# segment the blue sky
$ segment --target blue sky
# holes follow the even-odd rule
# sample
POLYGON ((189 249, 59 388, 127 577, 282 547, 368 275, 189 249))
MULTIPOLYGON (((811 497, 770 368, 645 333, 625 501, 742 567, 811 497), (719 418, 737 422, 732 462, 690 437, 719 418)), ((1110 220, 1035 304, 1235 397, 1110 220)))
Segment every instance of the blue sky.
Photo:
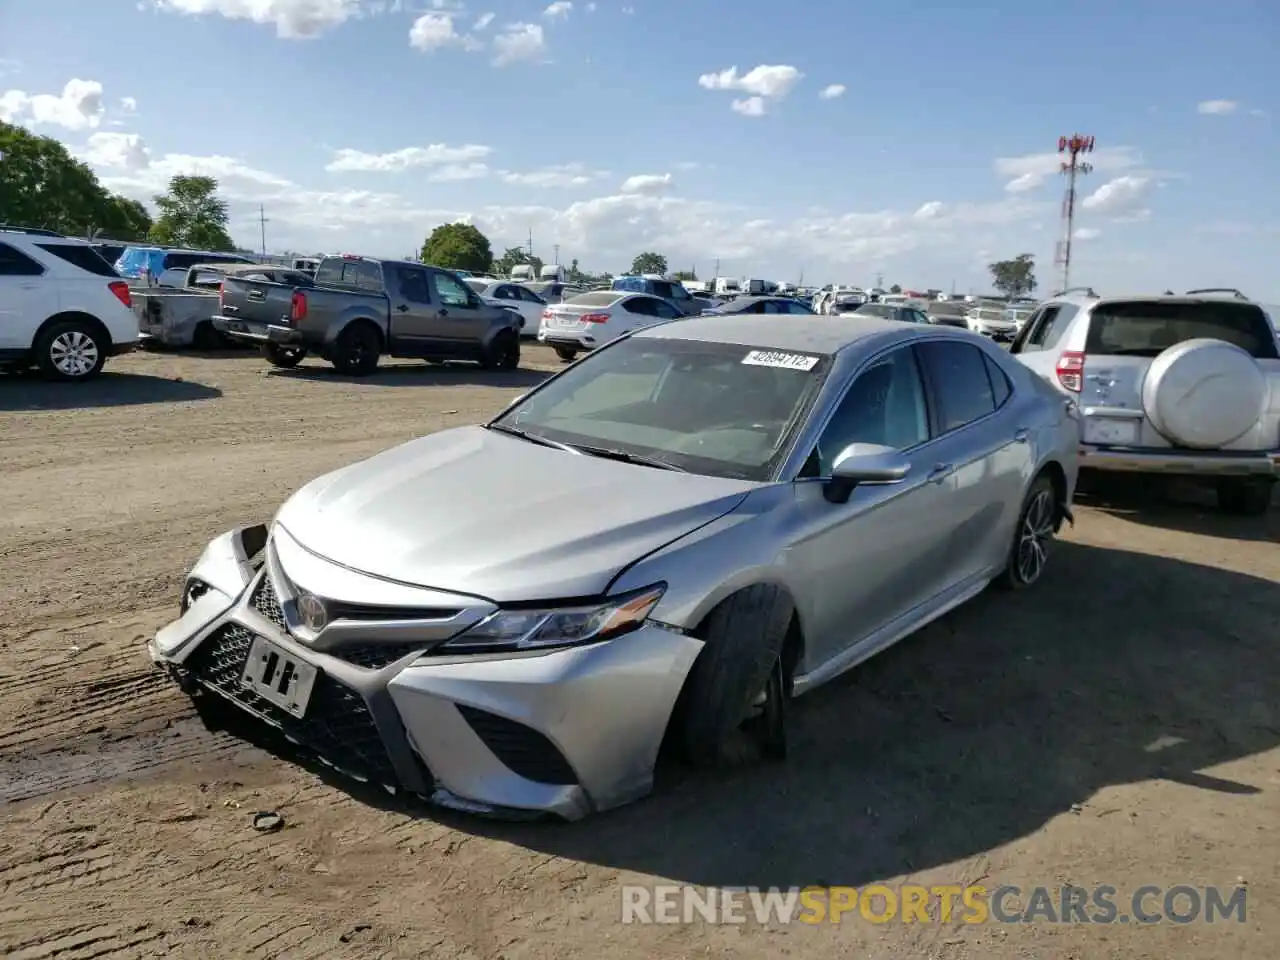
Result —
POLYGON ((1072 280, 1112 291, 1225 284, 1280 303, 1280 127, 1280 6, 1263 0, 1061 2, 992 0, 976 5, 915 0, 683 2, 643 0, 555 3, 520 0, 382 0, 5 0, 0 6, 0 116, 62 139, 115 189, 147 200, 175 172, 213 173, 232 205, 234 237, 257 247, 259 203, 266 209, 269 248, 406 255, 440 222, 468 217, 489 234, 496 252, 532 237, 537 255, 617 271, 650 248, 708 275, 718 257, 723 274, 870 284, 877 274, 908 287, 986 288, 985 263, 1026 251, 1037 255, 1042 288, 1052 287, 1063 180, 1055 173, 1057 137, 1077 131, 1096 136, 1095 171, 1083 180, 1072 280))

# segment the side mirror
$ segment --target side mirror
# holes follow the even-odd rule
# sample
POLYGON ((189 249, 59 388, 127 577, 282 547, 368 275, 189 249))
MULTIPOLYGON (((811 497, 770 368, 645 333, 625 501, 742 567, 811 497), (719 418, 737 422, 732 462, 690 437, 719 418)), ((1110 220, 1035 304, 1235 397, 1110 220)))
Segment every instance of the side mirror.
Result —
POLYGON ((824 496, 830 502, 839 504, 846 503, 856 487, 863 484, 884 485, 900 483, 910 471, 910 461, 894 448, 877 444, 865 443, 854 443, 844 448, 834 461, 831 474, 824 488, 824 496))

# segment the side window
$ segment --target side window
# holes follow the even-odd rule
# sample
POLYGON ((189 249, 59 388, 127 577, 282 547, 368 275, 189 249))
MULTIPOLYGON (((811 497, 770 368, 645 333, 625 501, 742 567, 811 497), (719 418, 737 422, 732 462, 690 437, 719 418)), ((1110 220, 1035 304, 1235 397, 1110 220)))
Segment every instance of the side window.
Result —
POLYGON ((653 315, 665 319, 677 319, 683 316, 679 309, 664 301, 652 301, 653 315))
POLYGON ((44 268, 38 263, 20 251, 6 244, 0 243, 0 276, 38 276, 44 272, 44 268))
POLYGON ((625 311, 631 314, 647 316, 656 316, 653 306, 655 301, 646 297, 634 297, 623 302, 623 307, 625 311))
POLYGON ((669 285, 673 299, 680 300, 688 300, 692 297, 687 290, 680 284, 671 284, 669 285))
POLYGON ((102 276, 119 277, 114 268, 106 262, 98 251, 88 245, 47 243, 37 243, 40 249, 94 275, 102 276))
POLYGON ((791 302, 786 305, 786 313, 794 315, 810 315, 812 311, 799 302, 791 302))
POLYGON ((512 286, 505 285, 497 287, 494 293, 494 298, 508 300, 518 299, 512 286))
POLYGON ((1055 348, 1079 311, 1075 305, 1065 304, 1057 308, 1053 315, 1045 320, 1042 325, 1041 342, 1043 349, 1048 350, 1055 348))
POLYGON ((401 296, 410 303, 431 304, 431 299, 425 271, 408 268, 401 268, 398 270, 399 276, 399 287, 401 296))
POLYGON ((516 291, 521 301, 543 305, 547 302, 534 291, 523 287, 516 287, 516 291))
POLYGON ((994 405, 997 410, 1006 402, 1011 394, 1012 390, 1008 377, 996 361, 992 360, 988 355, 983 354, 983 359, 986 364, 988 376, 990 380, 993 394, 994 405))
POLYGON ((775 314, 779 312, 777 302, 765 300, 757 302, 752 308, 750 312, 760 314, 775 314))
POLYGON ((384 286, 380 265, 370 261, 359 261, 356 266, 356 285, 359 289, 374 292, 382 291, 384 286))
POLYGON ((662 281, 653 281, 649 284, 652 295, 662 298, 669 298, 673 296, 672 289, 670 284, 662 281))
POLYGON ((929 440, 927 409, 920 372, 912 349, 907 347, 895 350, 860 373, 850 386, 824 431, 816 449, 819 475, 829 477, 834 461, 849 444, 857 442, 880 444, 904 450, 929 440))
POLYGON ((435 292, 441 304, 446 307, 467 307, 471 305, 471 298, 468 290, 462 283, 452 276, 441 272, 433 272, 432 277, 435 292))
POLYGON ((939 403, 938 426, 940 433, 950 432, 991 413, 997 406, 983 355, 979 348, 958 341, 936 340, 919 344, 917 348, 939 403))

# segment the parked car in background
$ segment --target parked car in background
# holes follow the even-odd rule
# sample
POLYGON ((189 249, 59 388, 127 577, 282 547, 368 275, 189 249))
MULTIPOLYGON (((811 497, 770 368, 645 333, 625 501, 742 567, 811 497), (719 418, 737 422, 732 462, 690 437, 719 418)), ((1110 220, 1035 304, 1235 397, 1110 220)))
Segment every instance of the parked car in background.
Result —
POLYGON ((526 286, 508 281, 499 281, 493 282, 476 278, 469 278, 465 282, 490 305, 507 308, 515 312, 521 317, 521 336, 536 338, 541 322, 542 315, 547 306, 547 301, 526 286))
POLYGON ((1013 338, 1016 332, 1014 320, 1007 315, 1007 304, 995 301, 979 301, 969 305, 966 314, 966 320, 969 331, 997 340, 1007 341, 1013 338))
POLYGON ((929 320, 927 315, 918 308, 902 303, 898 304, 880 303, 866 303, 857 307, 854 312, 860 316, 869 316, 899 322, 922 324, 928 324, 929 320))
POLYGON ((164 272, 155 286, 133 289, 132 294, 133 309, 139 320, 141 342, 143 346, 190 347, 200 350, 212 350, 227 346, 232 342, 215 328, 212 318, 221 311, 220 291, 228 276, 251 281, 257 280, 297 287, 310 287, 313 281, 308 273, 271 264, 212 263, 195 265, 186 269, 172 268, 164 272))
POLYGON ((185 268, 202 263, 254 263, 252 259, 236 254, 217 252, 164 248, 153 246, 128 246, 115 263, 115 270, 126 279, 154 281, 167 270, 173 268, 185 268))
POLYGON ((558 281, 542 281, 528 282, 521 285, 532 291, 540 297, 548 304, 558 303, 587 291, 583 286, 576 284, 563 282, 558 281))
POLYGON ((641 276, 626 276, 616 278, 611 285, 613 291, 640 293, 661 298, 675 306, 682 316, 695 315, 704 311, 704 302, 692 296, 680 282, 655 277, 641 276))
POLYGON ((614 290, 587 293, 558 305, 549 306, 544 313, 538 339, 553 348, 561 360, 572 361, 579 353, 596 349, 617 338, 642 327, 684 317, 669 300, 645 294, 614 290))
POLYGON ((936 325, 958 327, 967 329, 968 325, 967 317, 968 307, 962 300, 948 300, 933 301, 926 308, 925 312, 929 322, 936 325))
POLYGON ((488 423, 435 432, 316 479, 285 500, 271 523, 236 528, 212 541, 185 578, 178 614, 147 644, 151 658, 187 690, 217 697, 316 752, 341 772, 449 807, 494 815, 552 814, 572 821, 635 800, 651 791, 660 745, 706 767, 753 750, 781 758, 786 742, 786 702, 832 680, 995 584, 1012 591, 1034 588, 1044 578, 1056 533, 1071 514, 1078 426, 1052 389, 996 348, 969 333, 863 319, 703 316, 633 332, 538 386, 488 423), (533 507, 510 496, 513 478, 541 495, 533 507))
POLYGON ((219 313, 212 319, 216 329, 235 340, 260 345, 269 363, 282 368, 296 367, 309 353, 317 353, 342 373, 360 377, 376 371, 381 355, 422 359, 437 363, 453 360, 474 361, 491 370, 513 370, 520 363, 519 314, 487 304, 460 278, 450 272, 414 261, 383 260, 353 255, 323 258, 317 270, 314 285, 305 287, 229 276, 222 286, 219 313))
POLYGON ((86 241, 27 231, 0 230, 0 368, 25 369, 35 365, 46 378, 68 381, 84 381, 99 375, 108 357, 134 350, 140 337, 128 284, 86 241))
POLYGON ((1267 512, 1280 470, 1280 345, 1263 309, 1236 291, 1193 291, 1184 296, 1119 297, 1061 296, 1040 304, 1009 350, 1012 355, 1081 408, 1081 469, 1184 477, 1216 489, 1219 505, 1227 512, 1255 515, 1267 512))
POLYGON ((767 296, 747 296, 736 298, 718 307, 710 307, 704 313, 723 315, 752 314, 780 314, 813 316, 813 311, 806 305, 790 297, 767 296))

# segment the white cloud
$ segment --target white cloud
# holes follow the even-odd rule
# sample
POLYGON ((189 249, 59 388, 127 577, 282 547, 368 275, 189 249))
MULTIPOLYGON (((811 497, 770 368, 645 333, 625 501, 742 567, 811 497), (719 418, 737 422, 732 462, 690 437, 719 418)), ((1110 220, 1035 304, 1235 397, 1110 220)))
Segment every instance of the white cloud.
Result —
POLYGON ((597 4, 594 2, 587 2, 584 7, 585 12, 590 13, 595 12, 597 8, 597 4))
POLYGON ((80 130, 99 127, 104 113, 102 84, 96 81, 72 79, 66 83, 61 94, 32 94, 16 89, 0 93, 0 120, 10 123, 22 123, 62 127, 69 130, 80 130))
POLYGON ((133 113, 137 111, 137 100, 132 97, 124 97, 120 99, 120 107, 122 111, 129 113, 133 113))
POLYGON ((698 80, 699 85, 707 90, 739 91, 755 97, 778 100, 783 99, 804 76, 796 67, 788 65, 760 65, 739 76, 736 65, 718 72, 701 75, 698 80))
POLYGON ((492 23, 496 16, 493 12, 489 12, 481 15, 477 19, 473 25, 473 30, 478 32, 484 30, 492 23))
POLYGON ((543 59, 546 51, 544 31, 540 25, 525 23, 514 23, 504 28, 503 32, 494 37, 493 44, 495 55, 493 62, 495 66, 503 66, 522 61, 539 61, 543 59))
POLYGON ((1197 113, 1204 115, 1223 115, 1235 113, 1239 107, 1239 103, 1235 101, 1223 99, 1209 100, 1200 102, 1197 106, 1197 113))
POLYGON ((597 171, 589 169, 582 164, 571 164, 557 165, 538 170, 526 172, 500 171, 498 176, 503 182, 513 185, 548 188, 583 186, 596 181, 607 175, 605 171, 597 171))
POLYGON ((454 147, 444 144, 432 144, 424 147, 409 147, 382 154, 374 154, 348 148, 335 150, 334 159, 324 168, 330 172, 399 172, 414 168, 481 161, 490 155, 491 147, 471 144, 454 147))
POLYGON ((923 204, 914 212, 913 217, 919 220, 930 220, 940 218, 945 212, 945 205, 939 201, 930 201, 923 204))
MULTIPOLYGON (((1035 189, 1060 174, 1063 155, 1052 151, 1013 157, 998 158, 995 162, 995 168, 998 175, 1009 180, 1005 183, 1005 190, 1010 193, 1023 193, 1035 189)), ((1098 148, 1085 158, 1098 172, 1107 173, 1132 169, 1141 165, 1143 159, 1132 147, 1122 146, 1111 148, 1098 148)))
POLYGON ((143 138, 136 134, 98 131, 89 136, 87 148, 83 158, 93 166, 133 171, 147 168, 151 164, 150 152, 143 138))
POLYGON ((544 16, 550 18, 564 18, 568 16, 572 10, 574 4, 569 0, 556 0, 546 7, 543 12, 544 16))
POLYGON ((490 171, 485 163, 469 163, 467 164, 449 164, 441 167, 431 172, 427 179, 433 182, 453 182, 488 178, 490 171))
POLYGON ((621 12, 625 15, 631 15, 635 12, 633 7, 629 6, 621 6, 621 12))
POLYGON ((1079 241, 1089 241, 1098 238, 1101 234, 1100 230, 1093 228, 1077 228, 1073 234, 1073 239, 1079 241))
POLYGON ((1153 185, 1149 178, 1138 176, 1125 175, 1116 178, 1104 184, 1082 201, 1082 208, 1098 214, 1118 219, 1142 219, 1149 215, 1148 202, 1153 185))
POLYGON ((275 25, 277 36, 286 39, 307 39, 312 38, 359 15, 362 7, 360 0, 155 0, 154 5, 157 10, 193 16, 217 15, 231 20, 246 20, 259 25, 275 25))
POLYGON ((482 48, 480 42, 468 34, 459 34, 456 30, 452 13, 428 13, 418 17, 411 26, 409 33, 409 43, 411 47, 425 53, 451 47, 459 47, 468 51, 474 51, 482 48))
POLYGON ((670 189, 673 183, 673 176, 669 173, 659 175, 653 174, 634 175, 628 178, 621 184, 620 191, 623 194, 655 195, 664 193, 670 189))
POLYGON ((733 100, 730 106, 733 111, 744 116, 763 116, 766 112, 766 101, 760 95, 747 98, 733 100))
POLYGON ((844 95, 848 88, 843 84, 831 84, 820 90, 819 98, 825 100, 830 100, 838 98, 844 95))

